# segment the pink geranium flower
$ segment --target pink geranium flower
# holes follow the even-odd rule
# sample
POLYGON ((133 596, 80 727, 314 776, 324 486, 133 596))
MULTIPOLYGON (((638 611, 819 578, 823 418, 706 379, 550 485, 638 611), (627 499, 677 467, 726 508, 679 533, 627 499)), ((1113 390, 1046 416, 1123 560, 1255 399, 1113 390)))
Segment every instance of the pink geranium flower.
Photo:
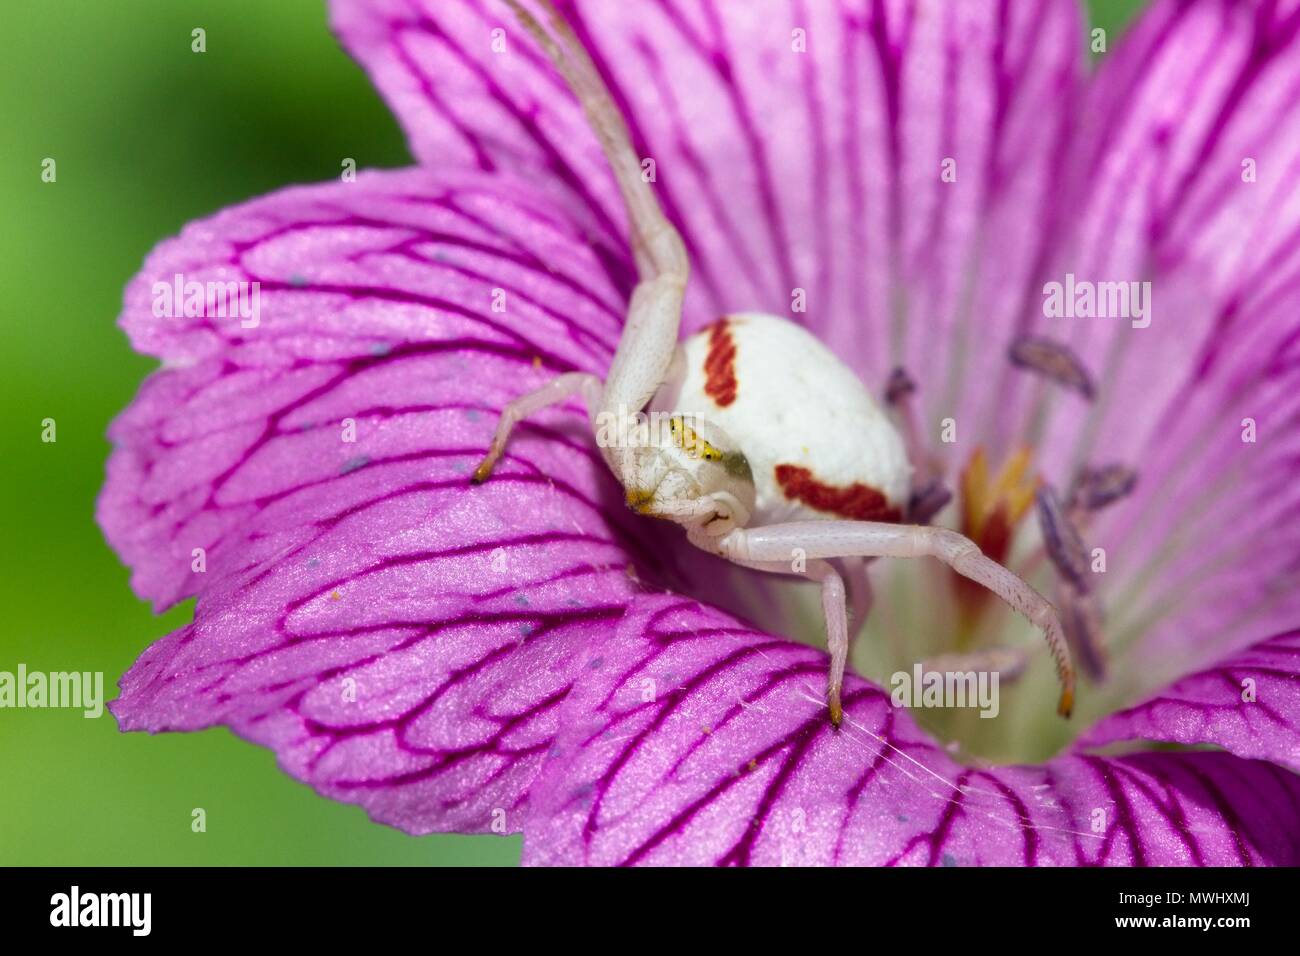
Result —
POLYGON ((1081 12, 1071 0, 571 3, 561 6, 610 83, 693 259, 685 332, 733 309, 790 315, 794 289, 806 295, 801 320, 875 388, 896 365, 910 370, 927 432, 951 418, 957 441, 935 446, 962 499, 939 519, 1006 536, 1006 559, 1051 592, 1050 563, 1033 559, 1039 532, 1012 505, 1033 475, 1064 490, 1081 467, 1120 463, 1138 474, 1135 491, 1098 514, 1085 537, 1106 556, 1093 591, 1105 616, 1073 721, 1054 716, 1052 671, 1027 627, 995 606, 961 597, 936 565, 877 563, 878 602, 862 655, 878 682, 924 656, 1003 644, 1029 649, 1031 665, 990 722, 896 708, 887 687, 851 675, 839 733, 825 720, 825 651, 778 635, 819 636, 797 610, 807 591, 694 554, 675 529, 632 515, 599 458, 577 401, 521 427, 490 484, 467 482, 503 404, 561 370, 607 371, 634 276, 619 199, 596 142, 560 77, 496 0, 334 0, 331 23, 401 118, 419 166, 276 193, 193 224, 155 250, 128 289, 122 323, 136 348, 164 360, 111 430, 115 447, 97 517, 140 593, 160 609, 197 595, 194 622, 152 645, 125 676, 113 711, 124 730, 194 730, 219 724, 275 751, 286 772, 407 832, 523 832, 525 863, 1300 864, 1300 427, 1300 9, 1273 0, 1160 0, 1092 70, 1081 12), (1044 284, 1066 280, 1151 282, 1151 322, 1044 316, 1044 284), (259 319, 157 315, 155 287, 174 280, 258 283, 259 319), (1029 335, 1064 341, 1092 373, 1092 401, 1008 362, 1008 347, 1029 335))

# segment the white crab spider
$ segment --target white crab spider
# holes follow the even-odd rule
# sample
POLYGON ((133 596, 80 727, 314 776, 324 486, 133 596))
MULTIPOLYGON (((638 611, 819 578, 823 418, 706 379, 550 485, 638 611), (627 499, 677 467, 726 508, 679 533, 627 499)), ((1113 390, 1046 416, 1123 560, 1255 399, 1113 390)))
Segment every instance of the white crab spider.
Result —
POLYGON ((1068 717, 1073 704, 1074 672, 1055 608, 1021 578, 984 555, 973 541, 949 529, 897 523, 906 512, 912 468, 902 438, 857 377, 806 330, 784 319, 760 314, 732 315, 681 343, 677 340, 689 265, 682 239, 663 214, 642 172, 623 120, 584 48, 560 15, 544 0, 553 34, 514 0, 505 0, 550 57, 580 101, 614 173, 627 210, 639 279, 631 297, 625 328, 605 381, 586 373, 566 373, 505 406, 490 447, 474 475, 475 483, 487 480, 514 426, 528 415, 579 393, 584 397, 607 464, 624 486, 629 507, 682 525, 693 545, 740 565, 774 573, 796 573, 798 556, 806 561, 804 573, 820 583, 831 661, 827 692, 831 722, 838 727, 842 717, 840 694, 849 647, 845 586, 829 559, 842 559, 857 596, 869 603, 865 560, 877 557, 934 557, 993 592, 1045 633, 1062 689, 1057 712, 1068 717))

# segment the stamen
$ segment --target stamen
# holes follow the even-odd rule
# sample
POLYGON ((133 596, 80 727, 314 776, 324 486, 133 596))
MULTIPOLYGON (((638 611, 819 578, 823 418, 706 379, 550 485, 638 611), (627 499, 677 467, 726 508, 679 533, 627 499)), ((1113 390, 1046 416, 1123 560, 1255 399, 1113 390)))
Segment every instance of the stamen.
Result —
POLYGON ((1101 638, 1101 611, 1095 596, 1078 592, 1069 582, 1062 582, 1058 594, 1059 616, 1066 639, 1075 655, 1090 678, 1098 682, 1105 680, 1107 671, 1107 657, 1101 638))
POLYGON ((896 417, 904 443, 907 456, 913 467, 913 495, 942 474, 942 464, 932 453, 922 433, 913 397, 917 391, 916 383, 903 367, 895 367, 892 371, 885 389, 885 402, 896 417))
POLYGON ((1086 467, 1079 472, 1071 486, 1068 498, 1068 506, 1071 510, 1080 509, 1090 512, 1097 511, 1130 494, 1136 485, 1137 475, 1135 470, 1121 464, 1111 464, 1097 468, 1086 467))
POLYGON ((903 367, 895 367, 891 373, 885 391, 885 397, 888 404, 897 405, 905 398, 916 392, 917 385, 903 367))
POLYGON ((957 672, 999 672, 999 681, 1010 683, 1019 678, 1027 667, 1028 653, 1021 648, 993 647, 987 649, 965 653, 942 654, 919 662, 923 673, 930 672, 952 673, 957 672))
POLYGON ((1089 591, 1087 553, 1079 533, 1064 511, 1058 496, 1050 486, 1043 486, 1038 492, 1036 500, 1040 526, 1048 555, 1062 576, 1081 593, 1089 591))
POLYGON ((952 492, 940 479, 936 478, 913 490, 908 503, 908 521, 915 524, 927 525, 953 498, 952 492))
POLYGON ((1067 346, 1046 338, 1025 336, 1012 343, 1008 353, 1010 361, 1019 368, 1038 373, 1063 386, 1077 391, 1090 401, 1095 395, 1095 387, 1091 376, 1078 357, 1067 346))

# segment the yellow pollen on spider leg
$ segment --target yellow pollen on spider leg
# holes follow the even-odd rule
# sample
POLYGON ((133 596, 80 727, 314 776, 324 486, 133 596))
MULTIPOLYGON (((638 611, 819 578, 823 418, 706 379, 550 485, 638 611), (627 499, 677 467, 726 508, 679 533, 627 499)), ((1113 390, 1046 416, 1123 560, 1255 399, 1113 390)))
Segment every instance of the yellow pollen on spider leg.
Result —
POLYGON ((641 514, 648 514, 654 498, 654 492, 651 490, 628 488, 625 495, 625 500, 628 507, 641 514))
POLYGON ((1074 695, 1072 689, 1066 688, 1062 692, 1058 702, 1057 713, 1064 718, 1069 718, 1073 712, 1074 700, 1074 695))

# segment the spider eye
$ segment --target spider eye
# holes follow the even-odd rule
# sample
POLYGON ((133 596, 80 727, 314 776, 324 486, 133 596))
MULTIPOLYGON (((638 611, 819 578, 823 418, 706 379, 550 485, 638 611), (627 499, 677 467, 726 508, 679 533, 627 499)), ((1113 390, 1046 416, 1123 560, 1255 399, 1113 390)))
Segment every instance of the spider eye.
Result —
POLYGON ((689 457, 714 462, 723 462, 725 457, 724 453, 707 441, 693 428, 686 424, 682 416, 675 416, 670 419, 671 432, 674 443, 685 451, 689 457))

